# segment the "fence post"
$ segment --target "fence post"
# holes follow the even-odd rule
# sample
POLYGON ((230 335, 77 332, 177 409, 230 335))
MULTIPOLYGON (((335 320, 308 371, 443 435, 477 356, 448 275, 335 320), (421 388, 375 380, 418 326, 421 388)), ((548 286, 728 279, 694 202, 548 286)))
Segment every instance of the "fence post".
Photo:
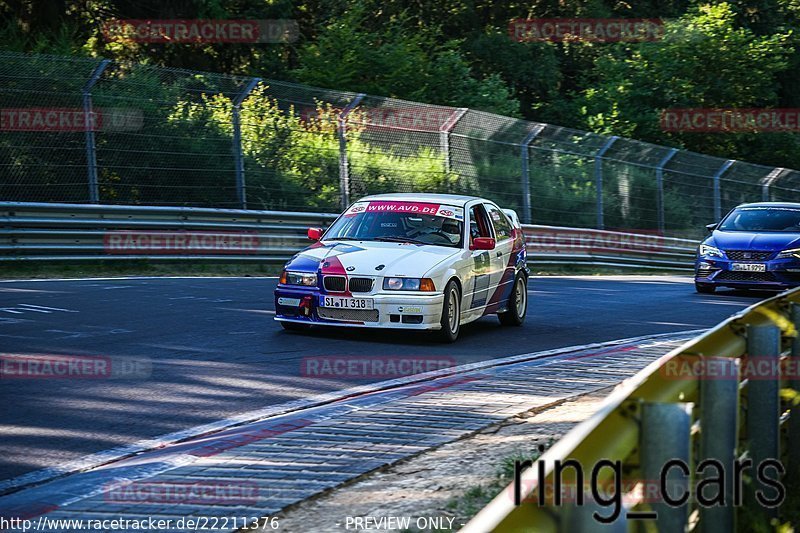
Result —
POLYGON ((603 176, 602 159, 604 155, 611 147, 618 138, 617 136, 611 136, 606 142, 598 151, 595 156, 595 179, 597 194, 597 229, 604 229, 604 216, 603 193, 603 176))
MULTIPOLYGON (((788 447, 788 459, 787 472, 785 478, 793 485, 792 489, 796 490, 800 489, 800 444, 800 405, 791 406, 787 442, 791 443, 788 447)), ((800 304, 792 304, 791 311, 791 317, 796 329, 799 334, 792 339, 791 355, 791 361, 793 364, 789 366, 796 369, 800 367, 800 304)), ((788 381, 788 387, 800 395, 800 378, 795 371, 788 381)))
POLYGON ((96 152, 95 136, 94 132, 95 124, 91 91, 94 86, 111 61, 106 59, 100 62, 95 69, 90 78, 84 86, 82 91, 85 132, 86 155, 87 161, 87 172, 89 192, 89 199, 90 203, 99 203, 99 187, 97 171, 96 152))
MULTIPOLYGON (((748 381, 746 422, 748 453, 753 462, 753 469, 757 469, 762 462, 769 459, 779 460, 779 430, 780 400, 779 396, 780 376, 776 375, 756 376, 748 381)), ((769 369, 777 369, 781 349, 780 345, 781 337, 780 329, 774 325, 765 325, 761 326, 747 325, 747 358, 757 358, 761 367, 761 360, 769 360, 769 369)), ((752 509, 763 509, 764 514, 771 517, 777 515, 777 509, 766 508, 759 504, 755 498, 755 492, 760 491, 768 497, 773 496, 775 492, 754 476, 753 489, 747 492, 747 499, 752 509)))
POLYGON ((685 495, 687 499, 682 504, 671 505, 664 501, 652 502, 651 507, 657 514, 658 531, 661 533, 684 532, 688 519, 689 475, 676 466, 667 468, 667 462, 677 460, 689 467, 690 447, 691 404, 680 404, 647 402, 642 405, 641 426, 641 468, 645 485, 645 494, 651 493, 648 485, 657 482, 661 484, 659 494, 663 489, 671 499, 676 500, 685 495))
POLYGON ((531 224, 533 219, 532 215, 532 211, 529 175, 529 147, 531 143, 545 128, 545 124, 537 124, 528 134, 523 141, 521 145, 521 183, 523 202, 523 211, 522 215, 523 223, 531 224))
POLYGON ((664 195, 663 172, 664 168, 669 161, 678 153, 678 149, 672 148, 658 164, 656 168, 656 177, 657 195, 656 199, 657 213, 657 228, 662 235, 665 231, 665 210, 664 195))
POLYGON ((350 188, 349 165, 347 154, 346 139, 346 121, 347 117, 350 113, 361 101, 365 97, 365 93, 358 93, 345 107, 339 115, 337 119, 337 134, 339 142, 339 171, 340 185, 341 205, 343 211, 350 205, 350 188))
POLYGON ((712 460, 721 464, 724 471, 718 472, 711 468, 707 468, 714 476, 725 477, 722 488, 713 484, 703 487, 702 496, 708 500, 723 499, 725 504, 718 506, 700 506, 700 533, 713 533, 717 531, 735 531, 735 510, 733 497, 734 483, 734 464, 738 440, 739 394, 739 375, 738 358, 712 358, 705 359, 708 376, 718 376, 718 378, 700 379, 700 414, 701 426, 698 465, 707 460, 712 460))
POLYGON ((779 179, 781 175, 786 169, 782 167, 775 167, 768 175, 761 179, 760 183, 762 187, 762 201, 766 202, 770 201, 770 187, 779 179))
POLYGON ((714 217, 715 222, 721 221, 721 196, 720 181, 721 177, 730 167, 736 160, 727 160, 713 176, 713 186, 714 217))
POLYGON ((451 170, 450 134, 461 118, 465 115, 468 110, 467 108, 457 108, 453 113, 440 127, 439 133, 440 135, 440 149, 443 155, 444 169, 446 180, 447 191, 450 192, 450 181, 447 177, 451 170))
POLYGON ((241 93, 237 96, 233 102, 232 116, 233 128, 233 147, 235 162, 236 185, 238 202, 241 209, 247 209, 246 186, 244 172, 244 164, 243 149, 241 139, 241 128, 240 113, 241 105, 244 100, 252 91, 261 80, 261 78, 253 78, 241 93))

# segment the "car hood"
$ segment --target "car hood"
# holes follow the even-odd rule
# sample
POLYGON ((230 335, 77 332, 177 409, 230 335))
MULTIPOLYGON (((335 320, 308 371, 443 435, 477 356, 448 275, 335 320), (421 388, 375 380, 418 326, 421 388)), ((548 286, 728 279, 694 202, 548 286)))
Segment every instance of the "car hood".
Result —
POLYGON ((800 247, 800 234, 791 232, 754 232, 732 231, 719 231, 717 230, 713 232, 713 245, 723 250, 746 250, 777 251, 791 248, 800 247))
POLYGON ((342 270, 349 275, 421 277, 436 265, 448 258, 461 252, 461 249, 437 246, 369 241, 354 241, 340 242, 328 241, 315 244, 297 254, 286 265, 287 270, 310 272, 332 272, 342 270))

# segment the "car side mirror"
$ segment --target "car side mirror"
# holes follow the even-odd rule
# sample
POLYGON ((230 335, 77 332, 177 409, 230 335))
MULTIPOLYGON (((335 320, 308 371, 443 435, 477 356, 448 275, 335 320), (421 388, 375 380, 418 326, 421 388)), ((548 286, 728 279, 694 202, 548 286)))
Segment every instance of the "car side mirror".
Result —
POLYGON ((494 238, 488 237, 477 237, 473 239, 473 242, 469 250, 493 250, 496 244, 494 238))
POLYGON ((307 232, 307 235, 309 239, 315 241, 319 241, 321 238, 324 232, 322 228, 309 228, 307 232))
POLYGON ((713 223, 705 226, 708 231, 711 232, 712 232, 717 228, 718 224, 719 223, 713 223))

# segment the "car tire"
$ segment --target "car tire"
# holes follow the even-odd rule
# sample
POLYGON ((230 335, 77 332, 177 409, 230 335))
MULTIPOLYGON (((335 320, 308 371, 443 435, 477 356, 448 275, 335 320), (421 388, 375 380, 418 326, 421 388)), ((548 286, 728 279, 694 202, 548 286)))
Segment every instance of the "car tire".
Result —
POLYGON ((444 295, 442 315, 440 323, 441 327, 438 333, 439 338, 442 342, 451 343, 457 339, 460 331, 461 305, 461 295, 458 285, 455 280, 450 280, 447 284, 444 290, 444 295))
POLYGON ((504 326, 521 326, 524 322, 527 312, 527 278, 521 274, 518 274, 515 279, 511 295, 508 302, 508 310, 497 314, 500 322, 504 326))
POLYGON ((306 324, 302 324, 294 322, 281 321, 280 323, 283 328, 288 331, 303 331, 307 330, 310 326, 306 324))
POLYGON ((695 285, 696 292, 702 294, 712 294, 715 292, 716 288, 714 285, 699 283, 696 282, 695 285))

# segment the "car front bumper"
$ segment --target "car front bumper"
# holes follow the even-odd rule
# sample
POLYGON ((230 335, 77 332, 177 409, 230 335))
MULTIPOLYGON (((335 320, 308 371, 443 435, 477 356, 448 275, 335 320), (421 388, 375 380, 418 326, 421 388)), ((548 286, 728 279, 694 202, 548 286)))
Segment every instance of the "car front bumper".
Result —
POLYGON ((313 325, 377 328, 391 328, 415 330, 441 330, 441 318, 444 297, 442 293, 425 293, 415 294, 407 292, 354 295, 356 297, 373 299, 373 310, 342 310, 334 308, 320 308, 321 291, 317 288, 308 288, 279 286, 275 291, 276 321, 283 321, 313 325))
POLYGON ((700 257, 695 264, 695 282, 706 285, 740 288, 782 289, 800 286, 800 260, 792 258, 776 259, 761 261, 735 261, 727 258, 707 257, 700 257), (765 265, 765 272, 758 272, 738 271, 732 269, 732 263, 756 263, 765 265))

